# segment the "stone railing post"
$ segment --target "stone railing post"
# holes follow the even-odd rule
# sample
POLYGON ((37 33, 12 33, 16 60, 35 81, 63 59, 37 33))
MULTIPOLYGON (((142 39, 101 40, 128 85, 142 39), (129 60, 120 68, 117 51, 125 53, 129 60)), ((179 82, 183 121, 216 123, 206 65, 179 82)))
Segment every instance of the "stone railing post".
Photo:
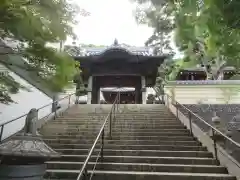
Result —
POLYGON ((56 93, 53 97, 52 110, 52 112, 56 112, 58 108, 58 104, 57 99, 58 101, 58 96, 56 93))

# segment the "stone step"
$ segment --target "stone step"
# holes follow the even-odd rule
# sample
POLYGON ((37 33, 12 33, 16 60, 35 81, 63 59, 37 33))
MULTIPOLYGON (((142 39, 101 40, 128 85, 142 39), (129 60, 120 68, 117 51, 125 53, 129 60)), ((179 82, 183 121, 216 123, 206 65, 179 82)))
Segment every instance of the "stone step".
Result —
MULTIPOLYGON (((160 115, 158 114, 167 114, 172 115, 172 114, 167 108, 165 109, 156 109, 146 110, 142 109, 134 110, 124 110, 121 108, 118 109, 118 112, 116 107, 116 113, 121 114, 144 114, 148 113, 152 115, 156 114, 160 115)), ((112 108, 104 109, 98 108, 98 109, 88 109, 90 110, 91 111, 86 111, 87 110, 89 110, 87 109, 85 109, 85 111, 83 111, 83 109, 79 109, 79 112, 78 109, 70 109, 67 111, 66 112, 77 115, 80 114, 99 113, 97 114, 108 114, 111 109, 112 108)))
MULTIPOLYGON (((161 150, 180 151, 207 151, 207 148, 202 146, 185 146, 181 144, 179 145, 158 145, 160 144, 154 145, 141 145, 135 144, 127 145, 120 145, 106 144, 105 143, 104 148, 108 149, 117 150, 136 150, 134 151, 142 150, 146 150, 144 149, 151 150, 161 150)), ((92 144, 65 144, 51 143, 50 146, 55 149, 82 149, 80 148, 90 149, 92 146, 92 144)), ((96 148, 100 148, 100 144, 98 144, 97 143, 96 148)))
MULTIPOLYGON (((116 117, 119 119, 132 119, 141 120, 148 119, 159 120, 157 119, 162 120, 160 119, 172 120, 176 119, 176 116, 170 115, 163 115, 153 116, 149 116, 145 114, 146 115, 123 115, 125 116, 121 115, 121 116, 117 114, 115 114, 115 118, 116 117)), ((57 118, 62 119, 66 119, 64 118, 71 119, 82 119, 86 118, 87 119, 101 118, 105 118, 109 115, 107 114, 103 115, 99 114, 89 115, 76 115, 68 114, 70 115, 62 114, 57 117, 57 118)), ((111 115, 114 116, 114 114, 111 115)))
MULTIPOLYGON (((190 164, 201 165, 217 165, 218 161, 213 158, 209 158, 203 157, 202 158, 198 157, 174 157, 148 156, 110 156, 104 155, 103 162, 107 162, 136 163, 147 163, 166 164, 185 164, 192 165, 190 164)), ((53 161, 72 161, 76 162, 85 161, 87 156, 88 155, 76 155, 64 154, 59 158, 52 158, 53 161)), ((92 155, 89 160, 95 162, 96 160, 100 156, 96 155, 92 155)))
MULTIPOLYGON (((156 126, 148 124, 141 124, 139 125, 113 125, 113 128, 117 128, 121 129, 123 128, 130 129, 128 128, 141 129, 173 129, 183 129, 184 127, 184 126, 180 124, 178 125, 173 124, 167 125, 168 124, 156 125, 156 126)), ((80 125, 62 124, 49 124, 48 123, 47 128, 67 128, 69 129, 74 128, 87 128, 87 127, 91 128, 95 128, 99 127, 99 130, 102 125, 103 124, 86 124, 80 125)), ((108 127, 108 125, 104 126, 107 127, 108 127)))
MULTIPOLYGON (((130 119, 141 120, 149 119, 158 120, 174 120, 177 118, 174 116, 167 116, 169 115, 163 116, 155 116, 155 117, 140 115, 142 116, 120 116, 116 115, 117 119, 124 120, 132 120, 130 119)), ((65 115, 63 116, 59 116, 56 118, 61 119, 78 119, 82 120, 87 119, 106 118, 108 116, 106 115, 97 115, 91 116, 93 115, 81 116, 69 115, 65 115)))
MULTIPOLYGON (((185 128, 184 127, 180 122, 174 122, 156 123, 146 123, 148 122, 142 123, 135 123, 125 122, 127 123, 112 122, 112 126, 113 128, 126 127, 130 127, 139 128, 144 127, 157 129, 155 128, 163 128, 167 129, 169 126, 169 128, 173 128, 176 127, 176 129, 179 129, 179 127, 185 128)), ((52 126, 67 126, 71 128, 72 127, 80 127, 78 126, 85 127, 95 127, 102 126, 104 122, 105 121, 94 122, 88 121, 90 122, 70 122, 64 121, 66 122, 61 122, 55 121, 57 122, 48 122, 45 126, 45 127, 47 126, 51 127, 52 126)), ((109 125, 109 122, 107 122, 105 126, 106 127, 110 126, 109 125)))
MULTIPOLYGON (((170 157, 168 156, 177 157, 204 157, 213 158, 213 157, 212 153, 205 151, 175 151, 167 150, 169 151, 155 150, 137 150, 139 151, 133 150, 124 150, 118 149, 114 150, 112 149, 108 149, 104 148, 104 154, 108 156, 156 156, 165 157, 163 156, 170 157)), ((56 151, 63 154, 82 155, 86 155, 89 153, 89 149, 53 149, 56 151)), ((99 153, 100 149, 95 149, 94 152, 95 156, 96 155, 99 153)))
MULTIPOLYGON (((126 111, 120 108, 119 107, 118 111, 116 107, 115 110, 116 114, 123 115, 128 114, 126 115, 136 114, 136 115, 149 113, 151 117, 151 115, 161 115, 159 114, 168 115, 174 115, 167 109, 162 109, 144 110, 131 111, 130 110, 126 111)), ((78 109, 68 109, 65 113, 73 114, 75 115, 92 114, 108 114, 110 112, 111 108, 107 109, 94 109, 90 110, 86 109, 83 111, 83 109, 78 111, 78 109)))
MULTIPOLYGON (((120 120, 116 119, 118 120, 113 120, 112 123, 117 124, 147 124, 157 124, 155 125, 162 124, 181 124, 181 122, 176 120, 145 120, 141 121, 133 120, 120 120)), ((80 119, 72 120, 67 119, 59 120, 57 119, 53 121, 48 122, 50 123, 57 124, 61 123, 76 124, 92 124, 105 122, 102 120, 78 120, 80 119)))
MULTIPOLYGON (((154 116, 165 115, 169 115, 173 116, 173 113, 167 110, 162 110, 146 111, 124 111, 120 109, 119 110, 115 109, 115 114, 120 115, 144 115, 149 114, 149 116, 154 116)), ((95 115, 93 114, 105 115, 109 114, 111 109, 103 110, 95 109, 97 110, 90 111, 84 110, 86 111, 81 111, 77 112, 76 110, 71 111, 71 110, 66 111, 64 114, 73 115, 95 115)))
MULTIPOLYGON (((79 127, 71 128, 62 126, 56 127, 58 126, 53 126, 49 127, 47 126, 43 129, 41 130, 45 133, 46 132, 87 132, 99 132, 99 131, 101 127, 102 126, 98 127, 94 127, 96 128, 90 127, 79 127)), ((158 129, 160 128, 155 129, 149 128, 129 128, 125 127, 121 128, 117 128, 113 127, 112 132, 146 132, 157 132, 166 131, 185 130, 188 128, 184 127, 180 127, 176 129, 168 127, 169 128, 158 129)), ((106 128, 107 131, 108 129, 108 127, 104 127, 106 128)))
MULTIPOLYGON (((53 132, 70 132, 74 133, 85 132, 93 132, 98 133, 102 126, 102 125, 91 126, 85 125, 73 126, 69 127, 68 125, 54 125, 56 126, 50 125, 52 126, 48 125, 42 129, 45 133, 46 131, 53 132), (62 131, 59 131, 60 130, 62 131)), ((144 126, 140 127, 125 126, 121 126, 115 127, 117 126, 112 125, 112 132, 118 132, 116 133, 125 132, 129 132, 133 133, 138 132, 136 133, 145 132, 167 132, 165 131, 161 131, 161 129, 160 127, 156 127, 156 129, 153 127, 148 127, 144 126)), ((109 126, 105 126, 105 132, 108 132, 110 128, 109 126)), ((176 129, 179 130, 184 130, 187 128, 183 127, 179 128, 176 129)), ((170 133, 173 129, 170 127, 165 128, 170 130, 169 131, 170 133)))
MULTIPOLYGON (((201 145, 201 143, 196 141, 174 141, 152 140, 106 140, 106 138, 104 144, 113 144, 124 145, 122 144, 129 145, 133 144, 146 145, 179 145, 196 146, 201 145)), ((67 144, 65 143, 77 144, 81 144, 85 143, 89 144, 93 143, 95 139, 89 140, 91 139, 44 139, 45 142, 49 144, 54 143, 67 144)), ((101 143, 100 141, 97 143, 101 143)))
MULTIPOLYGON (((230 175, 225 167, 219 166, 219 162, 214 158, 212 153, 208 152, 206 147, 202 147, 200 142, 196 138, 192 137, 188 129, 163 105, 121 105, 118 113, 116 113, 116 117, 112 122, 112 139, 109 138, 109 121, 105 127, 105 133, 103 159, 100 157, 101 139, 99 139, 87 166, 88 170, 94 169, 96 160, 98 162, 92 179, 103 180, 180 180, 235 180, 236 178, 230 175)), ((60 158, 54 158, 46 163, 48 170, 45 179, 72 180, 76 180, 82 166, 102 125, 109 113, 112 105, 99 105, 91 106, 77 105, 66 113, 56 119, 47 123, 41 130, 45 142, 56 151, 62 154, 60 158)))
MULTIPOLYGON (((42 133, 40 134, 49 134, 66 133, 70 132, 73 133, 77 133, 81 132, 88 133, 98 133, 100 129, 100 127, 92 128, 74 128, 60 127, 62 128, 52 127, 54 126, 50 127, 46 126, 47 127, 42 128, 40 132, 42 133)), ((151 132, 177 132, 190 131, 185 127, 177 129, 168 129, 170 128, 164 129, 143 129, 123 128, 119 128, 117 129, 113 127, 112 131, 113 133, 116 132, 120 133, 121 132, 125 133, 128 132, 133 132, 137 133, 146 132, 146 133, 151 132)), ((108 133, 109 129, 108 126, 107 128, 106 126, 105 129, 108 133)))
MULTIPOLYGON (((96 166, 96 170, 103 170, 112 171, 116 170, 121 171, 136 171, 163 172, 171 172, 192 173, 218 173, 227 174, 228 172, 226 168, 222 166, 206 165, 191 165, 171 164, 159 164, 139 163, 113 163, 99 162, 96 166)), ((54 169, 73 170, 78 170, 82 166, 84 162, 71 162, 53 161, 50 161, 46 162, 48 169, 54 169)), ((88 169, 93 169, 96 162, 89 162, 88 165, 88 169)))
MULTIPOLYGON (((165 114, 151 115, 150 117, 148 113, 142 114, 128 114, 122 115, 115 113, 115 115, 117 118, 122 119, 143 119, 156 119, 154 120, 161 119, 177 119, 175 118, 177 117, 172 114, 165 114)), ((60 115, 57 117, 62 119, 65 118, 73 119, 78 118, 82 119, 87 118, 87 119, 94 118, 106 118, 109 114, 110 113, 102 114, 97 113, 93 114, 84 114, 86 115, 81 114, 77 115, 71 114, 66 114, 64 113, 60 115)), ((114 113, 112 113, 112 117, 114 114, 114 113)))
MULTIPOLYGON (((130 133, 138 133, 136 134, 145 133, 174 133, 172 132, 176 133, 189 132, 189 130, 188 129, 184 127, 181 129, 142 129, 134 130, 134 131, 131 129, 117 129, 113 127, 112 132, 115 133, 121 133, 125 134, 130 133)), ((80 132, 87 133, 91 133, 93 129, 94 130, 97 130, 94 132, 98 133, 100 129, 95 129, 97 128, 91 129, 81 129, 81 131, 78 130, 80 129, 75 128, 74 131, 71 128, 70 130, 72 131, 69 131, 65 129, 59 129, 62 130, 58 133, 71 133, 76 134, 80 132)), ((54 133, 54 131, 45 131, 45 133, 49 132, 50 133, 54 133)), ((42 129, 43 130, 47 129, 47 126, 42 129)))
MULTIPOLYGON (((93 174, 93 178, 91 179, 104 180, 113 180, 111 179, 118 180, 150 180, 148 179, 155 180, 235 180, 237 179, 233 176, 226 174, 221 174, 199 173, 184 173, 162 172, 149 172, 141 171, 143 172, 129 171, 103 171, 95 170, 93 174)), ((56 179, 60 179, 69 180, 76 179, 79 173, 79 170, 61 170, 57 169, 53 170, 48 168, 47 172, 46 177, 51 178, 60 177, 56 179)), ((93 171, 89 171, 90 174, 93 171)))
MULTIPOLYGON (((134 118, 136 117, 130 118, 121 118, 115 117, 115 118, 114 122, 123 123, 129 122, 138 123, 142 123, 146 122, 149 123, 153 123, 174 122, 181 122, 175 118, 158 118, 154 119, 150 118, 134 118)), ((54 120, 50 121, 53 122, 86 122, 96 122, 103 121, 107 118, 104 116, 103 118, 99 117, 77 118, 58 118, 54 120)), ((111 118, 114 119, 114 116, 111 118)))
MULTIPOLYGON (((127 136, 120 135, 116 136, 112 136, 112 140, 114 141, 115 140, 157 140, 159 141, 164 140, 164 141, 168 140, 173 141, 171 140, 178 141, 182 141, 195 140, 197 139, 193 137, 188 135, 174 136, 127 136)), ((97 136, 92 136, 88 137, 80 135, 81 136, 67 135, 59 135, 53 136, 54 135, 50 136, 44 136, 44 139, 54 139, 67 140, 71 140, 75 138, 76 139, 95 139, 96 137, 97 136)))
MULTIPOLYGON (((160 112, 150 113, 152 112, 146 112, 130 113, 123 113, 125 112, 119 113, 115 112, 115 114, 119 117, 133 117, 131 116, 139 117, 143 117, 141 116, 148 117, 175 117, 172 113, 160 112)), ((98 112, 94 113, 96 112, 84 113, 66 113, 68 112, 63 113, 63 115, 68 116, 74 117, 93 116, 106 116, 111 112, 109 111, 105 112, 98 112)), ((112 113, 114 113, 113 111, 112 113)))
MULTIPOLYGON (((178 132, 179 131, 173 132, 166 132, 168 131, 162 132, 133 132, 135 131, 129 132, 115 132, 117 131, 112 132, 112 136, 118 136, 119 138, 120 134, 122 136, 172 136, 170 137, 179 136, 186 136, 186 135, 190 136, 190 133, 187 129, 186 131, 178 132)), ((49 136, 57 136, 55 135, 62 136, 68 136, 66 135, 75 136, 97 136, 99 132, 91 132, 87 131, 75 132, 63 132, 65 131, 57 133, 54 134, 50 132, 51 133, 43 135, 46 137, 49 136)))
MULTIPOLYGON (((122 116, 116 115, 117 119, 123 120, 128 119, 145 120, 145 119, 154 120, 176 120, 176 117, 174 116, 142 116, 144 115, 138 116, 122 116)), ((100 116, 102 115, 97 115, 91 116, 93 115, 80 116, 78 117, 80 118, 76 118, 79 116, 73 116, 68 115, 66 116, 58 116, 57 119, 83 119, 87 118, 85 119, 100 118, 105 118, 107 117, 106 115, 100 116)))
MULTIPOLYGON (((168 127, 172 128, 172 126, 175 127, 179 128, 179 126, 183 127, 183 125, 182 124, 178 122, 174 122, 158 123, 123 123, 118 123, 112 122, 112 127, 116 128, 123 127, 128 127, 141 128, 139 127, 155 128, 168 127)), ((74 123, 68 122, 64 121, 66 122, 50 122, 46 125, 49 126, 67 126, 71 128, 72 127, 80 127, 78 126, 85 127, 89 127, 102 126, 103 124, 103 122, 90 122, 82 123, 84 122, 77 123, 79 122, 74 123)), ((109 127, 109 121, 105 126, 105 127, 109 127)))
MULTIPOLYGON (((117 110, 117 108, 116 107, 115 112, 116 114, 121 115, 137 115, 142 114, 147 115, 145 114, 150 114, 150 116, 153 116, 158 115, 158 116, 162 114, 163 115, 173 115, 172 113, 167 110, 150 110, 146 111, 142 110, 136 111, 125 111, 121 109, 117 110)), ((97 114, 104 115, 109 114, 109 113, 111 109, 107 109, 103 110, 99 109, 94 109, 96 110, 89 110, 91 111, 85 110, 86 111, 69 110, 65 112, 66 114, 77 115, 82 115, 93 114, 97 114)))
MULTIPOLYGON (((121 115, 122 114, 140 114, 151 113, 152 115, 159 114, 157 115, 162 114, 172 114, 172 112, 170 112, 167 108, 165 109, 156 109, 142 110, 144 109, 130 110, 128 108, 128 110, 121 108, 115 108, 115 111, 116 113, 121 115)), ((110 112, 111 108, 107 109, 103 109, 99 108, 100 109, 95 109, 91 111, 79 111, 75 110, 71 111, 73 109, 70 109, 66 112, 70 112, 74 114, 92 113, 97 113, 104 114, 104 113, 106 114, 110 112)))
POLYGON ((126 129, 124 132, 124 129, 117 129, 113 127, 112 132, 115 133, 122 133, 120 134, 124 133, 122 134, 127 133, 138 133, 136 134, 143 133, 179 133, 183 134, 187 132, 189 132, 189 130, 185 127, 184 127, 180 129, 126 129))

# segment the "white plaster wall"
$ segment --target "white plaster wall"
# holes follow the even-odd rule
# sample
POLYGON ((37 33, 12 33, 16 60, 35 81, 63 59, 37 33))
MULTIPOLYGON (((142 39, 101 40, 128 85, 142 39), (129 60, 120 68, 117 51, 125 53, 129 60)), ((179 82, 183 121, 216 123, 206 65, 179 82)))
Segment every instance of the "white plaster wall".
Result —
MULTIPOLYGON (((17 103, 12 103, 8 105, 2 104, 0 102, 0 124, 10 121, 15 118, 17 118, 29 112, 32 108, 36 108, 37 109, 47 104, 51 104, 52 103, 52 99, 43 93, 14 73, 10 71, 7 69, 10 75, 18 82, 29 89, 29 91, 24 90, 20 89, 19 93, 15 94, 11 94, 12 99, 17 103)), ((4 126, 3 131, 3 139, 4 139, 15 133, 23 128, 25 121, 26 116, 25 116, 21 118, 4 126)), ((45 117, 51 113, 51 110, 52 106, 50 105, 40 110, 39 111, 38 115, 39 119, 45 117)), ((67 98, 59 102, 59 104, 63 107, 68 105, 69 99, 67 98)), ((75 96, 71 96, 70 103, 73 104, 75 100, 75 96)), ((1 69, 5 68, 6 69, 7 68, 0 64, 1 69)), ((66 96, 66 94, 61 94, 60 97, 62 97, 66 96)), ((68 91, 67 95, 68 94, 72 91, 68 91)))
POLYGON ((205 104, 240 104, 240 85, 227 85, 223 86, 217 85, 176 85, 172 86, 166 86, 165 88, 165 92, 170 95, 174 97, 179 103, 184 104, 200 104, 198 103, 205 104))

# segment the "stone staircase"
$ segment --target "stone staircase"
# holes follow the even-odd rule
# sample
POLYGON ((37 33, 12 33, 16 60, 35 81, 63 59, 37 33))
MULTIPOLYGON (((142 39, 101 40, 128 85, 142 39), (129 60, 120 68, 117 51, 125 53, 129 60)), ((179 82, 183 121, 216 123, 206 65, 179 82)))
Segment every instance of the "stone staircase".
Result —
MULTIPOLYGON (((92 179, 103 180, 161 180, 236 180, 234 176, 229 175, 227 169, 219 164, 214 158, 212 153, 208 152, 206 147, 203 147, 199 141, 190 135, 190 132, 168 111, 164 105, 121 105, 117 118, 113 125, 112 139, 108 139, 106 134, 104 150, 104 159, 99 159, 94 172, 92 179)), ((62 153, 61 157, 47 162, 48 169, 44 179, 76 180, 81 168, 92 145, 108 112, 110 111, 111 105, 76 105, 62 116, 50 122, 43 127, 41 131, 44 136, 45 142, 58 152, 62 153)), ((90 159, 88 166, 89 173, 91 174, 100 150, 100 142, 99 142, 93 155, 90 159)))

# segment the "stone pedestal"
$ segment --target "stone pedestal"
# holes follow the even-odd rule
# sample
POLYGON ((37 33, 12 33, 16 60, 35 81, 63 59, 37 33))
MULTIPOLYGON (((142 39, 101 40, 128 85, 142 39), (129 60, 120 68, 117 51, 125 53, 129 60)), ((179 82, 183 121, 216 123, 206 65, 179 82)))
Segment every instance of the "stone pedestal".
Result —
POLYGON ((25 125, 24 132, 0 144, 0 154, 1 158, 0 171, 0 180, 18 180, 22 179, 27 180, 42 180, 46 170, 45 161, 46 161, 54 157, 58 157, 61 156, 45 144, 41 137, 37 135, 36 128, 36 122, 38 114, 36 109, 32 109, 27 116, 25 125))
POLYGON ((19 179, 26 180, 42 180, 44 175, 46 172, 46 164, 42 163, 38 164, 30 165, 14 165, 8 164, 10 165, 5 164, 1 164, 0 167, 0 179, 5 180, 21 180, 19 179))

